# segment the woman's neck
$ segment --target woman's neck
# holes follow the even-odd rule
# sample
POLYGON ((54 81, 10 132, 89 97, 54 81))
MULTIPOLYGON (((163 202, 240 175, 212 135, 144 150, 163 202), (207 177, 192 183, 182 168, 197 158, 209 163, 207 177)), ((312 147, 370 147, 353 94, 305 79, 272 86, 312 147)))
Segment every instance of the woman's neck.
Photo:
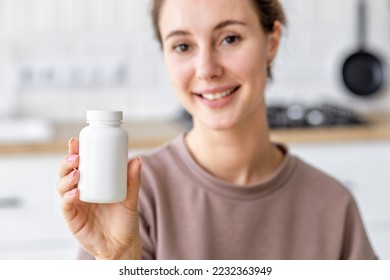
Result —
POLYGON ((270 142, 268 128, 265 117, 255 118, 232 129, 226 130, 213 130, 194 122, 194 128, 186 135, 186 144, 195 160, 199 164, 210 173, 221 179, 234 184, 243 185, 252 184, 264 180, 273 174, 283 160, 283 153, 270 142))

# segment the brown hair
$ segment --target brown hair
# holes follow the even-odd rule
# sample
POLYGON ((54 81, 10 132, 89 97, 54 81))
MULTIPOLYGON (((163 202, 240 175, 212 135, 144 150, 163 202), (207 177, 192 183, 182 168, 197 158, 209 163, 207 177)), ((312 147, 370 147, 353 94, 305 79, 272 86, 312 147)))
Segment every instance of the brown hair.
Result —
MULTIPOLYGON (((284 25, 286 25, 286 19, 284 11, 279 1, 280 0, 250 0, 254 6, 259 17, 260 22, 265 32, 269 32, 269 33, 273 31, 273 25, 275 21, 280 21, 284 25)), ((164 2, 164 0, 153 0, 152 4, 151 15, 152 15, 153 27, 156 39, 159 41, 160 45, 162 45, 162 40, 160 31, 159 26, 159 22, 161 9, 164 2)))
MULTIPOLYGON (((285 25, 287 24, 286 16, 282 7, 279 0, 250 0, 254 7, 259 18, 260 23, 266 33, 271 33, 273 30, 274 22, 278 21, 285 25)), ((155 36, 162 48, 162 40, 159 25, 160 14, 164 0, 153 0, 151 10, 152 20, 155 36)), ((269 78, 272 78, 271 70, 271 66, 268 66, 267 70, 269 78)))

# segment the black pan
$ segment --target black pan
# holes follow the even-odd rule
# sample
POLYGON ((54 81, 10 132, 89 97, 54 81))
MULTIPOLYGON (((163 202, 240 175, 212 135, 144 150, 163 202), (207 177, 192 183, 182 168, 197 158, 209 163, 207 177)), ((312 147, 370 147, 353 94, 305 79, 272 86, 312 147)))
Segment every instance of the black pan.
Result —
POLYGON ((342 68, 342 75, 344 83, 347 88, 351 93, 361 97, 366 97, 373 96, 380 92, 385 83, 384 74, 384 69, 383 64, 379 58, 365 49, 366 31, 366 13, 365 0, 359 0, 358 5, 358 28, 359 50, 348 57, 345 61, 342 68))

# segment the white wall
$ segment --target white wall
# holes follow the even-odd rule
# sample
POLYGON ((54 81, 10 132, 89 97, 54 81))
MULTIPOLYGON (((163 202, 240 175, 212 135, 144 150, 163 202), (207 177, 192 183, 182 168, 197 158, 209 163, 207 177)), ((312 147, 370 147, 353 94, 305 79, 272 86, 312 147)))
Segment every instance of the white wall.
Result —
MULTIPOLYGON (((289 22, 275 68, 276 80, 270 87, 268 94, 270 102, 274 101, 297 102, 301 101, 309 103, 321 100, 341 103, 362 111, 390 111, 390 91, 388 86, 384 88, 383 92, 378 98, 370 99, 361 99, 354 97, 347 92, 341 80, 341 70, 344 60, 351 54, 357 50, 357 0, 330 0, 326 1, 294 0, 281 0, 287 13, 289 22)), ((372 52, 383 58, 385 64, 390 64, 390 0, 368 0, 367 5, 367 50, 372 52)), ((388 71, 386 79, 390 79, 388 71)))
MULTIPOLYGON (((176 116, 180 107, 169 86, 158 44, 153 38, 148 10, 149 0, 0 0, 0 57, 11 62, 0 66, 0 110, 5 114, 46 117, 56 120, 83 120, 86 108, 124 109, 126 118, 155 118, 176 116), (15 77, 16 85, 5 84, 4 67, 8 77, 15 77)), ((350 105, 362 111, 390 111, 390 94, 387 86, 385 94, 371 100, 360 100, 349 95, 341 84, 339 72, 343 59, 356 48, 356 0, 282 0, 287 13, 289 22, 275 66, 275 81, 270 85, 267 95, 269 102, 306 102, 332 101, 350 105)), ((386 63, 390 62, 390 0, 369 0, 369 48, 383 57, 386 63)))

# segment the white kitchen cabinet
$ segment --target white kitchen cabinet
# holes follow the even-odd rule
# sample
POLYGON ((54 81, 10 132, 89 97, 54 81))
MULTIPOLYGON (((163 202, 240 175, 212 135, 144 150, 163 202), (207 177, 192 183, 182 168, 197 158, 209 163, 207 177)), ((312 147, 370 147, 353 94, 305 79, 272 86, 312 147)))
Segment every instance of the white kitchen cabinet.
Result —
POLYGON ((390 172, 390 141, 362 141, 359 142, 317 143, 294 144, 290 146, 291 152, 329 174, 331 174, 351 190, 357 202, 370 239, 380 259, 390 259, 390 172))
POLYGON ((67 228, 61 214, 59 196, 56 190, 57 172, 62 155, 56 154, 49 155, 34 155, 8 156, 0 155, 0 221, 1 225, 0 236, 0 259, 74 259, 77 252, 77 244, 67 228))

